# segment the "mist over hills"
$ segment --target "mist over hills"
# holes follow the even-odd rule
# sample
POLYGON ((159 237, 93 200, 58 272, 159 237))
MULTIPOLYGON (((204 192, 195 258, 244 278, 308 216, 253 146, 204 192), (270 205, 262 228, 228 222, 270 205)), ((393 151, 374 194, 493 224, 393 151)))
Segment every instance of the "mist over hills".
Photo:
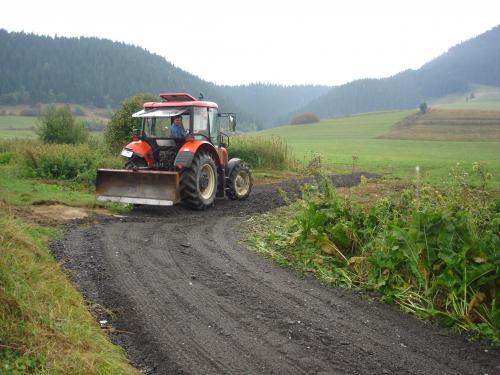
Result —
POLYGON ((455 93, 468 92, 473 84, 500 86, 500 25, 488 31, 469 40, 450 48, 447 52, 427 63, 417 70, 408 70, 387 78, 379 79, 361 79, 339 86, 334 87, 325 94, 299 109, 295 112, 312 111, 322 117, 333 117, 357 113, 386 110, 416 108, 421 102, 455 93))
POLYGON ((416 70, 408 70, 383 79, 362 79, 334 87, 309 85, 285 86, 258 83, 238 86, 221 86, 206 81, 175 66, 160 56, 149 52, 142 48, 104 39, 83 37, 77 38, 51 37, 0 30, 0 104, 27 104, 61 102, 94 105, 100 107, 115 107, 125 98, 139 93, 186 92, 196 95, 203 93, 205 99, 217 102, 222 111, 239 113, 240 128, 251 130, 275 126, 286 122, 291 114, 308 111, 314 112, 322 117, 332 117, 363 112, 397 109, 416 108, 421 102, 453 93, 467 92, 473 83, 500 87, 500 25, 489 31, 451 48, 445 53, 416 70))

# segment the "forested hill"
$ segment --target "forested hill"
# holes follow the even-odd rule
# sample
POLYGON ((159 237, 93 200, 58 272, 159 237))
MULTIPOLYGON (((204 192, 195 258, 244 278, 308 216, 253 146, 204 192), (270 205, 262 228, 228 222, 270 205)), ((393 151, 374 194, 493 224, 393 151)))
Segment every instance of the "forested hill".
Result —
POLYGON ((0 104, 48 103, 53 102, 77 103, 106 107, 115 107, 125 98, 139 93, 186 92, 196 96, 202 92, 205 99, 217 102, 223 111, 237 112, 242 125, 248 129, 266 127, 274 124, 276 120, 327 91, 327 87, 303 86, 285 88, 278 86, 260 84, 230 88, 215 85, 174 66, 162 57, 138 47, 96 38, 81 38, 50 37, 0 30, 0 104), (256 103, 251 99, 256 96, 256 103))
MULTIPOLYGON (((216 86, 174 66, 162 57, 138 47, 96 38, 72 38, 58 37, 54 38, 0 30, 0 103, 8 104, 62 102, 94 105, 100 107, 116 107, 124 98, 140 93, 187 92, 197 96, 201 91, 205 97, 217 102, 223 110, 241 112, 239 108, 225 97, 216 86)), ((251 116, 244 114, 245 120, 251 121, 251 116)))
POLYGON ((311 111, 322 117, 332 117, 357 113, 395 109, 416 108, 424 101, 444 96, 452 93, 469 92, 471 84, 480 84, 494 86, 500 86, 500 25, 491 30, 451 48, 447 52, 426 64, 419 69, 405 71, 388 78, 380 79, 365 79, 357 80, 341 86, 334 87, 327 93, 302 108, 296 112, 311 111))
POLYGON ((357 80, 344 85, 331 88, 326 86, 282 86, 263 84, 256 84, 237 86, 220 86, 203 80, 174 66, 162 57, 138 47, 96 38, 54 38, 23 33, 9 32, 0 29, 0 104, 13 104, 63 102, 94 105, 102 107, 115 107, 125 98, 139 93, 186 92, 197 95, 201 92, 207 100, 216 101, 223 111, 238 112, 241 128, 248 130, 276 125, 287 121, 290 114, 299 112, 312 111, 322 117, 331 117, 356 113, 394 109, 415 108, 422 102, 450 94, 469 91, 472 84, 500 86, 500 25, 484 34, 453 47, 447 52, 416 70, 408 70, 387 78, 357 80))

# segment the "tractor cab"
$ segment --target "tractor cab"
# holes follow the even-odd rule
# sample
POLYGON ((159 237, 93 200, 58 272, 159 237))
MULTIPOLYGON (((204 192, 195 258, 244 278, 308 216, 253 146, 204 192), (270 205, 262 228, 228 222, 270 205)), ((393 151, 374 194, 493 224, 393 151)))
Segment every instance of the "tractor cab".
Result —
POLYGON ((141 120, 140 135, 133 137, 133 141, 124 147, 121 155, 129 159, 125 167, 134 169, 147 167, 159 170, 175 171, 175 159, 179 150, 186 142, 197 141, 203 141, 209 143, 215 148, 219 148, 221 141, 218 123, 218 108, 215 103, 199 101, 188 94, 160 94, 164 101, 144 103, 144 108, 131 116, 141 120), (183 130, 179 131, 179 124, 175 130, 174 121, 178 116, 181 120, 180 125, 183 130))

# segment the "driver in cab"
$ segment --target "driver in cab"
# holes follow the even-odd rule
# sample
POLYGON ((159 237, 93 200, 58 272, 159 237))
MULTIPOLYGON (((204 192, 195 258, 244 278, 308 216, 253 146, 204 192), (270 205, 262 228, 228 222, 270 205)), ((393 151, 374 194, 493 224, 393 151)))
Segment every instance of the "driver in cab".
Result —
POLYGON ((173 118, 173 120, 170 131, 171 133, 171 137, 175 139, 179 139, 184 140, 187 134, 186 130, 184 128, 182 121, 182 115, 178 115, 173 118))

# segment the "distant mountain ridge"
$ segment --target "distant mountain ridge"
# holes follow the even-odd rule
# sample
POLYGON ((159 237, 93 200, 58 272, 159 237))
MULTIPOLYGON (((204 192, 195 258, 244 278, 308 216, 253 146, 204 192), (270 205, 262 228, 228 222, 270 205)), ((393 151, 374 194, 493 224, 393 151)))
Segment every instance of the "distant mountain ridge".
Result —
POLYGON ((387 78, 379 79, 361 79, 339 86, 334 87, 325 94, 294 112, 312 111, 322 117, 333 117, 365 112, 400 109, 416 108, 424 101, 459 92, 467 92, 473 83, 492 86, 500 86, 500 25, 488 31, 469 40, 450 48, 447 52, 427 63, 417 70, 408 70, 387 78))
POLYGON ((51 37, 0 30, 0 104, 15 104, 61 102, 95 105, 101 107, 115 107, 125 98, 139 93, 186 92, 197 95, 202 92, 206 100, 217 101, 222 111, 238 112, 241 128, 251 130, 270 127, 287 122, 290 115, 300 112, 314 112, 324 118, 374 111, 415 108, 422 102, 454 93, 467 92, 473 83, 500 87, 500 25, 491 30, 451 48, 445 53, 416 70, 407 70, 386 78, 378 79, 362 79, 334 87, 311 85, 285 86, 258 83, 238 86, 221 86, 206 81, 175 66, 160 56, 139 47, 103 39, 82 37, 78 38, 51 37))
POLYGON ((327 91, 328 87, 306 86, 293 86, 285 89, 275 85, 253 85, 249 90, 258 94, 259 100, 275 110, 265 112, 247 98, 245 86, 240 86, 229 88, 215 85, 176 67, 162 57, 139 47, 103 39, 82 37, 76 38, 38 36, 33 34, 10 32, 0 29, 0 103, 11 104, 63 102, 115 107, 125 98, 139 93, 186 92, 196 95, 203 93, 205 99, 217 102, 223 111, 236 112, 248 128, 269 126, 279 117, 293 110, 327 91), (271 104, 279 101, 274 91, 286 91, 287 104, 282 111, 274 109, 281 106, 271 104))

